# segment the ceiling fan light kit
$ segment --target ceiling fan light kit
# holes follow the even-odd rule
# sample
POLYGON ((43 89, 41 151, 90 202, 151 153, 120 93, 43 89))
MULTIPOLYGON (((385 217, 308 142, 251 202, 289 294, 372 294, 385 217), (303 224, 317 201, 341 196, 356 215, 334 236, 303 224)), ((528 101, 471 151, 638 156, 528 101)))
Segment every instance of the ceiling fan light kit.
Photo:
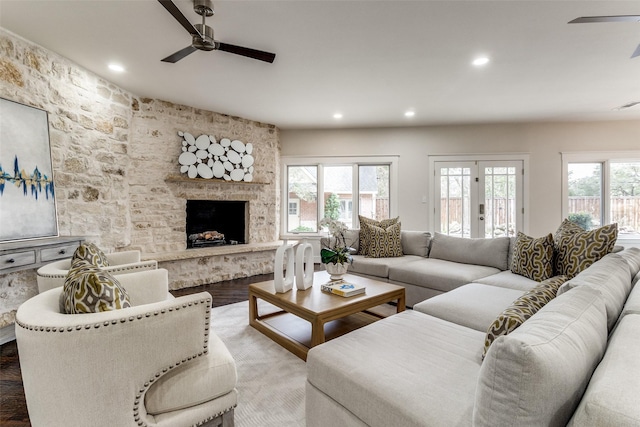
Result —
POLYGON ((213 15, 214 12, 212 0, 194 0, 194 10, 198 15, 202 16, 202 22, 194 25, 188 20, 171 0, 157 0, 185 29, 192 37, 192 44, 169 56, 163 59, 162 62, 174 63, 182 59, 197 50, 208 51, 219 50, 259 60, 273 64, 275 57, 274 53, 267 52, 220 42, 215 40, 214 35, 214 29, 210 26, 206 25, 206 18, 213 15))

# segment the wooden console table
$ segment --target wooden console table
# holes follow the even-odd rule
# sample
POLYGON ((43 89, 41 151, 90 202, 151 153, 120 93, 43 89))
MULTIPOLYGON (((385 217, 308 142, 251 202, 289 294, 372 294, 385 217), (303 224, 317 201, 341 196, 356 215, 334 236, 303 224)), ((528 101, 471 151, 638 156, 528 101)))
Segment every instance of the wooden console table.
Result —
POLYGON ((65 237, 57 237, 43 238, 12 242, 0 243, 0 274, 4 274, 22 270, 38 268, 45 264, 59 259, 70 258, 78 246, 84 241, 84 237, 74 236, 69 236, 65 237))

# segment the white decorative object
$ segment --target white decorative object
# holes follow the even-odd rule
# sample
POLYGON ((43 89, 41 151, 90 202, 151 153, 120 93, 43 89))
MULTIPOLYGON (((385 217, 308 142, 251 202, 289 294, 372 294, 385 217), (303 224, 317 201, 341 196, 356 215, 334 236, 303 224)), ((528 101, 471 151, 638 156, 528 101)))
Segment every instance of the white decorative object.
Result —
POLYGON ((298 245, 296 253, 296 260, 295 264, 296 274, 296 288, 299 290, 305 290, 313 286, 314 272, 313 247, 305 238, 302 243, 298 245))
POLYGON ((183 138, 181 152, 178 161, 180 165, 180 172, 188 174, 189 178, 199 177, 204 179, 221 178, 228 181, 238 181, 251 182, 253 178, 253 166, 255 159, 251 154, 253 150, 253 144, 227 138, 221 138, 219 144, 213 135, 202 134, 196 138, 188 132, 179 131, 178 135, 183 138))
POLYGON ((289 291, 293 288, 294 278, 294 251, 292 246, 288 244, 287 240, 284 240, 282 246, 278 247, 275 254, 274 277, 274 285, 276 293, 284 293, 289 291), (284 262, 286 256, 286 267, 283 273, 284 262))
POLYGON ((337 264, 330 263, 326 263, 325 266, 326 270, 330 275, 331 280, 340 280, 346 274, 348 269, 348 265, 343 263, 335 263, 337 264))

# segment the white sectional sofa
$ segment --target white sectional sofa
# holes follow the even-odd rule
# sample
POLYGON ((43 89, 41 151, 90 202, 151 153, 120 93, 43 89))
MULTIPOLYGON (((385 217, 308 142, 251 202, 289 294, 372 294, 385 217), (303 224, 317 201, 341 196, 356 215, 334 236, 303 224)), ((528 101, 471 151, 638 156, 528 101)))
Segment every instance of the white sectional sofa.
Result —
MULTIPOLYGON (((491 239, 461 239, 437 233, 432 236, 430 232, 416 231, 401 231, 403 256, 396 258, 372 258, 359 254, 353 255, 353 262, 349 269, 350 273, 364 276, 404 286, 406 290, 407 305, 411 306, 426 299, 448 292, 468 283, 475 282, 518 289, 525 291, 530 289, 538 283, 522 276, 511 273, 510 269, 511 249, 514 239, 503 237, 491 239)), ((349 230, 347 241, 357 252, 358 248, 358 230, 349 230)))
MULTIPOLYGON (((403 232, 403 251, 409 254, 388 263, 385 277, 384 260, 355 256, 352 271, 407 286, 408 294, 414 294, 413 309, 392 316, 311 349, 307 361, 306 410, 307 426, 565 426, 640 426, 640 356, 640 289, 634 286, 640 279, 640 249, 634 248, 607 255, 562 285, 553 299, 515 330, 496 339, 482 358, 489 325, 515 300, 539 283, 508 271, 509 248, 501 249, 506 265, 491 264, 491 258, 499 251, 481 246, 504 243, 463 241, 466 250, 435 252, 443 259, 415 253, 418 246, 410 247, 417 232, 403 232), (419 295, 431 294, 431 298, 418 302, 419 295)), ((461 243, 441 241, 436 234, 431 250, 440 243, 461 243)))

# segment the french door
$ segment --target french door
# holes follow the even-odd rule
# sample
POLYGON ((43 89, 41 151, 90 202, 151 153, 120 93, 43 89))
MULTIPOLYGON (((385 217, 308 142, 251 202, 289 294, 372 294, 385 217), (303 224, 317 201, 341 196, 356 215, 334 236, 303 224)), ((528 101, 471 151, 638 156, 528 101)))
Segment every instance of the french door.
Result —
POLYGON ((434 216, 435 230, 448 235, 462 237, 484 237, 515 236, 518 231, 522 231, 524 214, 523 205, 523 160, 507 160, 505 161, 434 161, 434 216))

